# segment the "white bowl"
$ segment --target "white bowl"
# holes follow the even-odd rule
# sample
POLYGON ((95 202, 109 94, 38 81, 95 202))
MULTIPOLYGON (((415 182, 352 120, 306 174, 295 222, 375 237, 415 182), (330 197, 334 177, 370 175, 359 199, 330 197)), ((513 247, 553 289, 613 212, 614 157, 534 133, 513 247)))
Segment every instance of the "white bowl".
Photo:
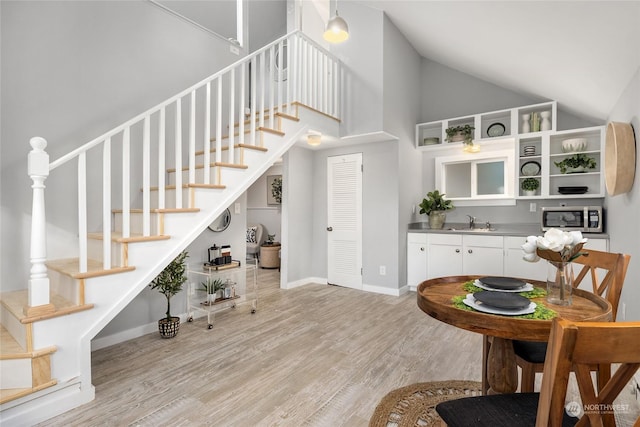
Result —
POLYGON ((566 139, 562 141, 562 152, 580 152, 585 150, 587 146, 587 138, 572 138, 570 139, 566 139))

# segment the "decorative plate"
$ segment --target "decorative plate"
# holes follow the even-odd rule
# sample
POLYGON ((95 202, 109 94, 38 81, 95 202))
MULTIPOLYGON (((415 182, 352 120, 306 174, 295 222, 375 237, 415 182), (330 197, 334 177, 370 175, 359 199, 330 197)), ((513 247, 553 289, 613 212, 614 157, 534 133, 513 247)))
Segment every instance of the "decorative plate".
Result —
POLYGON ((517 294, 487 291, 480 291, 473 294, 474 299, 485 305, 497 308, 514 310, 527 308, 530 304, 530 300, 527 298, 517 294))
POLYGON ((517 279, 509 277, 495 276, 488 276, 486 277, 482 277, 479 279, 483 284, 491 287, 495 289, 518 289, 522 288, 527 285, 524 281, 517 279))
POLYGON ((537 305, 533 302, 530 302, 529 306, 523 309, 503 309, 486 305, 483 304, 475 300, 473 294, 467 294, 467 297, 463 301, 464 304, 478 311, 491 314, 514 316, 527 314, 534 313, 537 305))
POLYGON ((523 288, 509 289, 497 289, 482 283, 481 281, 476 279, 474 282, 474 285, 480 288, 489 291, 510 292, 516 293, 534 291, 534 286, 528 282, 523 288))
POLYGON ((490 137, 496 137, 504 135, 506 129, 504 125, 502 123, 496 122, 489 126, 487 130, 487 135, 490 137))
POLYGON ((529 161, 524 163, 521 167, 521 172, 523 176, 534 176, 539 175, 541 170, 541 164, 535 161, 529 161))
POLYGON ((562 187, 558 187, 558 191, 559 193, 564 195, 579 194, 584 194, 588 192, 588 187, 586 186, 566 186, 562 187))

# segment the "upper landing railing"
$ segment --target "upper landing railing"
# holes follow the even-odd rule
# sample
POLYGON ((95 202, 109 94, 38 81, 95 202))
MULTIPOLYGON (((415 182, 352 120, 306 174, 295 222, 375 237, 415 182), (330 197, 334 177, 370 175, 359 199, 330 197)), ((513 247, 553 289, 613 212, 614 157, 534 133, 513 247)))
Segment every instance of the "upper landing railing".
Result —
MULTIPOLYGON (((31 271, 29 285, 29 307, 49 305, 49 284, 46 265, 46 247, 44 182, 51 171, 76 161, 78 204, 70 214, 78 217, 79 272, 87 272, 87 240, 88 218, 101 225, 103 248, 103 270, 111 269, 111 213, 113 203, 121 204, 122 213, 122 238, 130 237, 132 201, 139 199, 138 192, 131 193, 132 184, 142 185, 142 235, 149 236, 151 232, 151 214, 150 197, 152 185, 158 187, 158 208, 165 208, 165 172, 170 163, 180 172, 183 162, 183 152, 188 158, 188 184, 210 184, 211 152, 215 146, 215 162, 222 162, 222 141, 228 124, 227 163, 235 163, 234 143, 257 145, 256 127, 274 128, 274 113, 292 113, 294 102, 300 102, 330 116, 339 117, 342 65, 327 51, 297 30, 277 40, 52 162, 45 150, 47 141, 40 137, 31 138, 28 172, 33 181, 33 199, 31 245, 31 271), (102 178, 87 179, 88 154, 92 149, 101 150, 95 168, 89 163, 89 170, 102 170, 102 178), (196 182, 196 150, 204 151, 202 182, 196 182), (87 193, 103 195, 98 215, 93 206, 87 207, 87 193), (247 135, 244 131, 234 132, 236 123, 242 131, 245 118, 252 124, 247 135), (112 180, 121 184, 121 188, 112 188, 112 180)), ((175 208, 182 208, 182 191, 175 191, 175 208)), ((175 187, 179 190, 183 185, 182 173, 175 173, 175 187)))

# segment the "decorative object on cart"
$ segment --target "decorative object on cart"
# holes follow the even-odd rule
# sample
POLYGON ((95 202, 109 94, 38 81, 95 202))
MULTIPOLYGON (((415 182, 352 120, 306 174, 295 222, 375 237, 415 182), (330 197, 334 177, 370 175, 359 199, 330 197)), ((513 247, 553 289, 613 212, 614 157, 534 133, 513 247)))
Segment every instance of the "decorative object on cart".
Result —
POLYGON ((165 268, 148 286, 152 289, 156 289, 167 298, 167 306, 166 317, 159 320, 158 325, 160 335, 164 338, 173 338, 178 332, 181 318, 170 315, 170 301, 172 297, 182 290, 183 285, 187 279, 185 274, 186 268, 185 260, 188 256, 188 251, 183 251, 172 261, 165 268))
POLYGON ((605 149, 605 181, 608 194, 612 196, 625 193, 630 191, 634 183, 636 164, 636 148, 634 130, 629 123, 611 122, 607 124, 605 149))
POLYGON ((474 126, 467 124, 465 125, 453 126, 446 129, 445 131, 447 135, 446 141, 450 142, 462 142, 467 145, 473 145, 473 138, 474 126))
POLYGON ((562 174, 579 173, 586 172, 587 169, 595 169, 597 165, 595 159, 586 155, 587 154, 577 153, 570 157, 568 157, 559 162, 554 162, 555 166, 559 168, 562 174))
POLYGON ((267 237, 266 244, 272 244, 274 243, 276 234, 268 234, 267 237))
POLYGON ((428 215, 430 228, 435 229, 439 229, 443 228, 446 217, 446 211, 454 208, 452 201, 444 199, 445 194, 440 194, 439 190, 435 190, 427 193, 427 197, 419 204, 420 209, 419 213, 428 215))
POLYGON ((537 191, 540 186, 540 183, 538 179, 534 178, 527 178, 522 181, 521 186, 522 190, 523 190, 525 195, 528 196, 535 196, 537 191))
POLYGON ((216 244, 208 249, 208 261, 207 265, 212 266, 217 266, 224 265, 228 264, 232 262, 231 251, 230 245, 222 245, 219 247, 216 244))
POLYGON ((581 152, 586 150, 587 146, 587 138, 569 138, 571 139, 566 139, 562 141, 562 151, 566 153, 581 152))
POLYGON ((535 262, 542 258, 548 261, 547 289, 547 301, 552 304, 563 305, 570 305, 574 277, 571 262, 578 257, 586 254, 580 252, 587 239, 582 237, 582 233, 578 231, 566 232, 552 227, 542 236, 528 236, 526 242, 522 247, 524 253, 523 260, 535 262))
POLYGON ((207 227, 212 231, 217 232, 221 232, 227 229, 230 224, 231 220, 231 214, 228 208, 227 208, 207 227))
POLYGON ((206 282, 201 282, 202 289, 207 292, 207 300, 202 303, 204 305, 210 305, 214 303, 217 299, 225 297, 219 292, 224 289, 225 285, 221 279, 217 278, 216 279, 208 278, 206 282))
POLYGON ((267 178, 267 205, 281 205, 282 199, 282 175, 268 175, 267 178))

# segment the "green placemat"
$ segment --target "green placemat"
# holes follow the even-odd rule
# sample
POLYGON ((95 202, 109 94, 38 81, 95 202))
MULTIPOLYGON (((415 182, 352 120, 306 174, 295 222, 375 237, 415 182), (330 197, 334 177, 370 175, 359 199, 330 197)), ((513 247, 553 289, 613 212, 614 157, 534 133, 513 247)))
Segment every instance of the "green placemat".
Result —
MULTIPOLYGON (((538 301, 534 312, 529 314, 523 315, 511 316, 517 318, 543 320, 550 320, 558 315, 555 311, 548 308, 538 301)), ((462 310, 473 311, 477 311, 463 303, 463 301, 466 297, 466 293, 465 295, 456 296, 452 298, 452 302, 455 307, 462 310)), ((547 294, 546 290, 535 287, 532 291, 518 293, 521 295, 529 299, 541 297, 547 294)), ((474 285, 474 281, 469 281, 464 283, 463 288, 467 293, 473 293, 485 290, 474 285)))

